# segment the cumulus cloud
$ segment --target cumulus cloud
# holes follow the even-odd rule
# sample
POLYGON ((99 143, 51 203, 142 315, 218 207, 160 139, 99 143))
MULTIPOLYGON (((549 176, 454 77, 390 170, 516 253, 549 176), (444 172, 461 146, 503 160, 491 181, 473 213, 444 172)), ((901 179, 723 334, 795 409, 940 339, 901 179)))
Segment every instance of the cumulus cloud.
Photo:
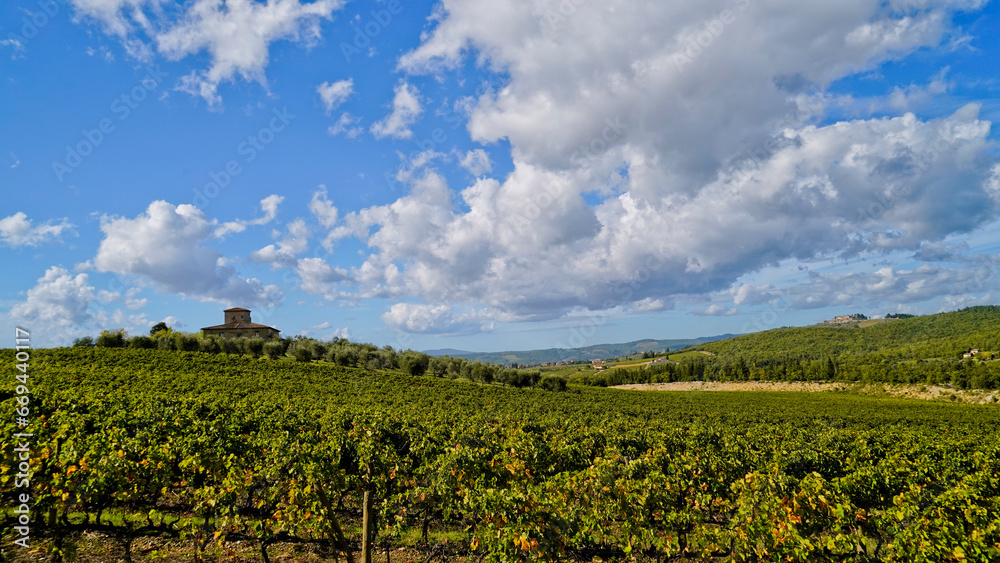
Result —
POLYGON ((288 224, 287 231, 284 235, 276 231, 272 235, 276 238, 281 237, 277 244, 272 244, 251 253, 250 258, 253 262, 264 263, 270 263, 274 267, 295 265, 297 261, 296 255, 308 249, 308 239, 311 233, 304 220, 300 218, 295 220, 288 224))
POLYGON ((351 139, 357 138, 363 132, 363 128, 358 126, 362 118, 353 115, 348 112, 344 112, 340 117, 336 123, 328 128, 328 133, 333 136, 342 134, 351 139))
POLYGON ((925 86, 911 84, 904 87, 896 86, 889 97, 888 104, 899 111, 912 111, 916 108, 923 106, 942 94, 946 93, 954 87, 954 83, 946 78, 950 68, 946 67, 925 86))
MULTIPOLYGON (((304 219, 299 218, 288 224, 286 233, 274 232, 273 236, 278 240, 276 244, 272 244, 251 253, 250 258, 253 262, 270 264, 275 268, 290 268, 299 276, 301 290, 313 295, 321 295, 329 299, 335 299, 342 296, 336 285, 350 278, 350 274, 342 268, 332 266, 322 258, 316 257, 298 258, 309 246, 308 242, 311 232, 304 219)), ((310 210, 320 223, 327 227, 333 226, 337 219, 337 210, 327 198, 326 187, 315 192, 309 204, 310 210)))
POLYGON ((312 333, 316 331, 324 330, 329 329, 332 325, 327 321, 316 325, 313 325, 302 330, 299 334, 301 336, 307 336, 312 333))
POLYGON ((312 295, 321 295, 329 299, 334 299, 342 296, 337 289, 337 284, 350 278, 347 271, 341 268, 332 266, 320 257, 299 259, 295 264, 295 270, 300 278, 300 289, 312 295))
POLYGON ((992 269, 983 265, 950 269, 924 264, 909 270, 886 266, 872 272, 857 272, 845 274, 829 274, 811 273, 809 282, 789 289, 786 294, 796 309, 820 308, 833 305, 848 306, 861 303, 894 305, 899 304, 918 303, 940 296, 964 296, 971 297, 996 290, 997 286, 992 269))
POLYGON ((395 89, 395 94, 392 104, 392 112, 386 117, 372 125, 371 132, 377 138, 390 137, 396 139, 408 139, 413 136, 410 127, 416 121, 423 111, 420 101, 419 91, 414 87, 405 81, 399 83, 395 89))
POLYGON ((179 60, 189 56, 207 53, 210 63, 208 69, 195 71, 181 79, 178 89, 202 98, 214 108, 222 102, 217 89, 221 83, 239 78, 265 84, 264 71, 268 64, 270 44, 281 39, 309 43, 320 39, 320 22, 342 7, 343 0, 318 0, 303 3, 298 0, 270 0, 264 3, 247 0, 196 0, 183 6, 165 8, 157 0, 72 0, 78 15, 100 22, 106 33, 119 37, 130 54, 141 59, 150 59, 154 50, 171 60, 179 60))
MULTIPOLYGON (((148 329, 150 322, 143 313, 114 308, 111 304, 121 299, 122 293, 115 291, 99 290, 92 285, 87 273, 74 274, 59 266, 51 266, 28 292, 24 301, 16 304, 9 310, 9 317, 16 320, 19 326, 27 327, 32 333, 33 342, 45 346, 67 346, 75 337, 92 336, 102 330, 122 328, 131 333, 148 329)), ((126 304, 132 303, 138 290, 132 288, 126 292, 126 304)))
POLYGON ((52 221, 42 224, 34 224, 24 212, 18 212, 7 217, 0 219, 0 244, 12 247, 29 246, 34 247, 44 243, 58 241, 64 232, 69 232, 75 227, 64 218, 57 221, 52 221))
POLYGON ((945 262, 958 261, 962 260, 961 252, 965 250, 968 246, 965 242, 959 243, 940 241, 938 242, 930 242, 922 244, 918 250, 913 255, 913 257, 924 262, 945 262))
POLYGON ((138 295, 142 292, 141 288, 131 288, 125 292, 125 305, 130 310, 134 310, 141 309, 147 305, 149 301, 147 298, 139 298, 138 295))
MULTIPOLYGON (((977 1, 942 0, 886 6, 861 0, 832 4, 815 0, 779 6, 774 2, 734 2, 726 13, 714 3, 630 2, 610 11, 595 3, 574 4, 573 14, 560 14, 558 1, 524 1, 485 5, 469 0, 445 0, 436 25, 418 48, 400 58, 399 67, 408 73, 442 73, 461 67, 468 56, 504 75, 504 86, 465 101, 473 140, 511 143, 512 172, 501 180, 482 176, 469 186, 450 187, 432 160, 408 164, 399 177, 410 191, 394 202, 344 214, 330 231, 332 239, 351 236, 364 240, 372 252, 352 273, 362 297, 416 298, 423 302, 395 305, 383 318, 392 327, 419 332, 476 328, 441 302, 495 310, 521 318, 547 319, 578 309, 642 308, 678 295, 704 295, 727 291, 743 275, 782 263, 918 250, 923 244, 977 228, 997 217, 1000 183, 990 155, 990 123, 981 118, 976 103, 930 121, 912 114, 823 120, 832 98, 823 91, 831 83, 924 48, 939 48, 952 31, 951 16, 955 10, 981 8, 977 1)), ((773 290, 753 287, 734 297, 748 305, 768 301, 773 290)), ((903 277, 925 276, 924 285, 945 286, 923 270, 907 270, 903 277)), ((814 281, 810 291, 829 304, 831 291, 814 281)), ((934 81, 919 94, 933 97, 948 88, 934 81)), ((388 125, 391 117, 378 124, 380 136, 409 128, 388 125)), ((911 299, 930 294, 908 286, 895 288, 911 299)), ((728 314, 735 309, 721 306, 703 313, 728 314)), ((397 89, 397 99, 409 89, 404 81, 397 89)))
POLYGON ((317 87, 317 92, 320 97, 326 112, 329 115, 335 108, 339 106, 347 100, 353 92, 353 79, 348 79, 331 83, 329 82, 324 82, 317 87))
POLYGON ((338 210, 328 198, 327 189, 325 185, 321 185, 319 190, 314 193, 308 205, 310 211, 323 227, 331 228, 336 224, 338 217, 338 210))
POLYGON ((413 333, 441 334, 449 333, 489 332, 494 329, 495 325, 494 321, 499 315, 497 311, 487 309, 473 310, 466 313, 456 314, 451 306, 446 304, 428 304, 396 303, 382 316, 382 320, 393 329, 413 333))
POLYGON ((100 298, 94 287, 89 284, 88 275, 82 273, 74 276, 64 268, 53 266, 48 269, 42 277, 38 279, 36 285, 28 291, 26 301, 15 305, 10 312, 11 316, 18 319, 24 319, 24 323, 41 322, 49 329, 64 330, 89 325, 93 319, 93 314, 89 309, 92 303, 100 298))
POLYGON ((461 166, 475 176, 480 176, 492 171, 492 165, 488 154, 482 149, 475 149, 466 153, 462 158, 460 162, 461 166))
POLYGON ((260 204, 263 216, 253 220, 237 220, 224 223, 215 229, 214 236, 221 238, 231 233, 239 233, 244 231, 249 226, 260 226, 268 224, 276 218, 278 212, 278 208, 285 197, 274 194, 267 197, 261 200, 260 204))
POLYGON ((735 315, 739 312, 738 308, 732 307, 728 307, 718 304, 714 304, 702 310, 696 310, 695 313, 700 315, 711 316, 730 316, 735 315))
POLYGON ((298 259, 294 256, 303 252, 309 247, 309 237, 311 233, 304 219, 297 219, 288 224, 286 233, 282 235, 278 230, 271 233, 275 238, 279 238, 277 244, 270 244, 250 254, 250 259, 255 262, 270 264, 275 267, 286 266, 294 266, 298 259))
POLYGON ((273 304, 281 300, 281 292, 276 286, 264 284, 258 280, 242 278, 227 262, 219 251, 205 245, 213 239, 212 224, 195 206, 184 204, 176 206, 164 201, 152 202, 145 212, 133 219, 117 217, 103 217, 101 226, 104 236, 93 263, 98 271, 135 276, 151 281, 163 293, 173 293, 199 300, 248 305, 273 304))
POLYGON ((663 299, 655 299, 647 297, 632 304, 632 310, 636 312, 650 312, 663 310, 668 308, 668 306, 663 299))
POLYGON ((124 38, 138 29, 148 31, 152 30, 152 24, 143 11, 146 6, 152 6, 157 3, 153 0, 70 0, 78 15, 96 20, 102 25, 107 33, 124 38))

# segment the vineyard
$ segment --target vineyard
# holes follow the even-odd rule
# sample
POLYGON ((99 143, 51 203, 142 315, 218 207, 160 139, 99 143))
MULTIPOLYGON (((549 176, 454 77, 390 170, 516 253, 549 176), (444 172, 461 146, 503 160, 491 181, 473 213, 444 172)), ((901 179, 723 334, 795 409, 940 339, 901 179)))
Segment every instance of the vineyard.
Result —
MULTIPOLYGON (((648 561, 1000 561, 1000 410, 993 406, 919 402, 841 394, 642 393, 575 386, 564 392, 491 385, 397 372, 195 352, 121 348, 68 348, 32 351, 30 421, 25 429, 15 425, 15 377, 2 382, 4 452, 0 484, 5 508, 3 556, 23 556, 11 549, 18 495, 14 452, 17 431, 32 433, 31 488, 32 544, 44 543, 52 559, 71 559, 73 539, 88 530, 110 530, 124 543, 124 561, 147 560, 129 547, 136 536, 167 536, 190 543, 189 560, 227 560, 221 548, 235 540, 254 542, 257 561, 270 561, 269 548, 279 542, 327 545, 331 559, 359 560, 417 536, 427 559, 453 557, 489 562, 591 560, 648 561), (433 545, 442 530, 453 535, 446 552, 433 545)), ((4 365, 15 366, 13 350, 0 353, 4 365)))
POLYGON ((648 368, 621 368, 598 373, 581 371, 571 377, 575 383, 598 386, 686 381, 810 381, 942 385, 963 389, 1000 389, 1000 361, 995 360, 993 351, 1000 350, 1000 341, 996 328, 1000 323, 1000 306, 977 306, 958 311, 882 322, 876 325, 843 327, 821 326, 776 329, 703 344, 696 349, 669 356, 675 362, 652 365, 648 368), (972 349, 989 351, 974 358, 965 353, 972 349))

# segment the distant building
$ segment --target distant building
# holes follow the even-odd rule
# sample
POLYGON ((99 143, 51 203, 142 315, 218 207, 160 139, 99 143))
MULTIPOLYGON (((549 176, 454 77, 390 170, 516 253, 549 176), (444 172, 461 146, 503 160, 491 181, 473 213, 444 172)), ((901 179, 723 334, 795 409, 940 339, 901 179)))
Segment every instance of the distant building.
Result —
POLYGON ((236 307, 224 310, 224 324, 201 328, 202 334, 206 336, 213 335, 225 338, 252 337, 258 337, 266 339, 278 338, 280 331, 275 328, 265 325, 254 323, 251 320, 250 310, 236 307))

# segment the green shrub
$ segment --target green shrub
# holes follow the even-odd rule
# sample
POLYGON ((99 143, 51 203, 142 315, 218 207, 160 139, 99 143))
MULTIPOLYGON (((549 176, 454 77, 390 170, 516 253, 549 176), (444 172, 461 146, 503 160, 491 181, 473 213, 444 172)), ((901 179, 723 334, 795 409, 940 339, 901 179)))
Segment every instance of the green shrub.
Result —
POLYGON ((265 342, 262 338, 256 337, 246 339, 243 343, 244 352, 255 358, 259 358, 263 353, 265 342))
POLYGON ((96 346, 100 347, 119 348, 127 346, 127 335, 124 329, 117 329, 113 330, 104 330, 98 338, 96 342, 96 346))
POLYGON ((183 333, 175 333, 175 343, 176 349, 190 352, 200 350, 200 345, 199 338, 193 334, 183 333))
POLYGON ((73 347, 94 347, 95 343, 93 338, 89 336, 86 336, 75 339, 73 343, 73 347))
POLYGON ((416 376, 424 375, 426 372, 430 363, 430 357, 426 354, 410 350, 405 352, 398 357, 398 361, 401 369, 405 372, 411 375, 416 376))
POLYGON ((549 391, 566 391, 568 387, 567 384, 567 379, 563 376, 546 376, 541 379, 538 386, 542 389, 549 391))
POLYGON ((237 338, 222 338, 220 342, 223 352, 227 354, 236 355, 242 355, 241 345, 237 338))
POLYGON ((279 340, 274 340, 264 343, 262 351, 267 358, 274 360, 284 356, 285 352, 285 344, 279 340))
POLYGON ((145 336, 139 335, 141 336, 136 336, 129 339, 128 344, 129 348, 144 349, 152 349, 156 347, 156 342, 152 338, 145 336))
POLYGON ((204 336, 199 339, 199 351, 206 353, 217 354, 222 352, 222 346, 218 337, 214 336, 204 336))

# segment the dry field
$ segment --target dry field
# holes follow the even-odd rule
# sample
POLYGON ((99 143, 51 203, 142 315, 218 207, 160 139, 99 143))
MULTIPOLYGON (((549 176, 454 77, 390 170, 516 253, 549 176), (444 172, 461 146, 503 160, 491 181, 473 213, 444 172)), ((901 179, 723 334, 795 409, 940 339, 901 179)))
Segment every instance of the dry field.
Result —
POLYGON ((802 392, 844 392, 873 395, 889 395, 907 398, 930 400, 937 400, 983 404, 1000 402, 1000 390, 962 390, 938 386, 893 384, 827 383, 805 382, 779 382, 751 381, 749 382, 686 382, 620 385, 613 388, 646 391, 753 391, 802 392))

